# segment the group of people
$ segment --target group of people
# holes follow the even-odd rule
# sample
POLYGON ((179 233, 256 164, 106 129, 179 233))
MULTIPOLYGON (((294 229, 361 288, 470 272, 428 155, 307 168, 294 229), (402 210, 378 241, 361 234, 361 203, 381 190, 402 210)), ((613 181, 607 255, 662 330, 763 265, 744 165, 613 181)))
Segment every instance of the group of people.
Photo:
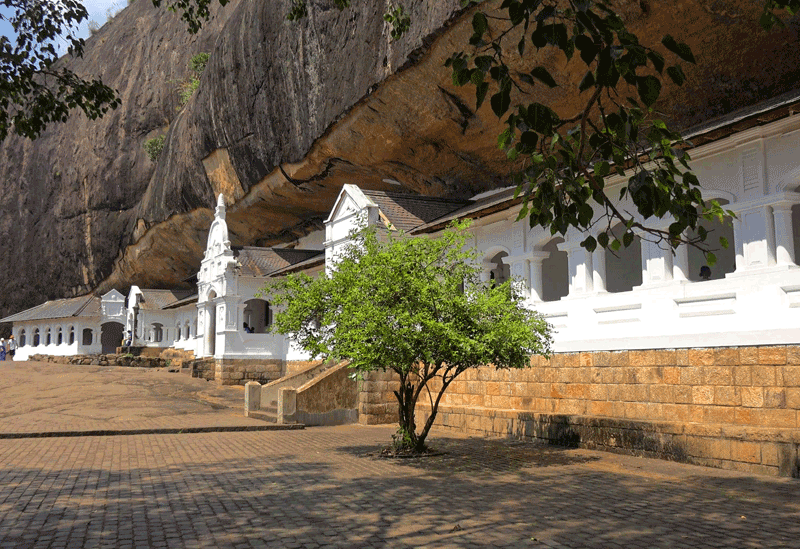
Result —
POLYGON ((13 360, 14 355, 17 348, 16 342, 13 335, 11 335, 8 340, 0 338, 0 361, 9 360, 13 360))

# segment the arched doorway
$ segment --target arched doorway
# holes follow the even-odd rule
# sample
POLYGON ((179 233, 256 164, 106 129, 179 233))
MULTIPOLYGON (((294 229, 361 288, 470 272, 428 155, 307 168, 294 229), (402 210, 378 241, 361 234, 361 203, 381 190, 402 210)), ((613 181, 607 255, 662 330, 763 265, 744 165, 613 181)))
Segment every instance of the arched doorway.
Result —
MULTIPOLYGON (((714 250, 716 261, 715 266, 708 266, 704 255, 701 250, 693 246, 688 247, 689 271, 687 275, 689 280, 695 282, 723 279, 726 274, 734 272, 736 268, 736 246, 732 222, 729 218, 721 222, 716 218, 709 220, 701 218, 698 224, 705 228, 708 233, 706 245, 714 250), (720 237, 726 238, 729 247, 723 249, 720 245, 720 237), (701 270, 705 271, 705 276, 701 274, 701 270)), ((718 197, 719 204, 724 207, 730 201, 718 197)), ((690 236, 695 237, 698 232, 690 230, 690 236)))
POLYGON ((164 330, 162 324, 157 322, 152 324, 152 342, 162 342, 164 337, 164 330))
MULTIPOLYGON (((609 248, 605 251, 606 265, 606 290, 611 293, 631 291, 633 287, 639 286, 643 283, 642 262, 641 241, 639 236, 635 235, 630 245, 626 247, 622 246, 616 252, 609 248)), ((614 237, 622 240, 626 228, 622 224, 618 224, 613 228, 609 237, 614 237)))
POLYGON ((510 273, 510 266, 502 261, 502 259, 508 256, 508 252, 502 251, 493 255, 488 261, 490 265, 489 279, 493 284, 498 285, 507 281, 511 278, 510 273))
POLYGON ((118 322, 108 322, 101 325, 101 338, 102 354, 113 354, 116 350, 116 348, 122 345, 124 325, 118 322))
POLYGON ((542 261, 542 302, 556 301, 568 295, 569 291, 569 279, 568 256, 567 252, 558 249, 558 244, 564 242, 564 238, 557 237, 552 239, 542 247, 542 251, 548 252, 551 254, 542 261))

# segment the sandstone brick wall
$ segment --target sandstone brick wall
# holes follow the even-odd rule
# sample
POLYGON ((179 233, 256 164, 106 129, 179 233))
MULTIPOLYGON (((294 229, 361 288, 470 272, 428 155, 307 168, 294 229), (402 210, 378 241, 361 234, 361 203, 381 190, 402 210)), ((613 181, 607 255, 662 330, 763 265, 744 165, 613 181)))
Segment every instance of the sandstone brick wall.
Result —
POLYGON ((364 380, 359 383, 358 416, 360 424, 379 424, 396 423, 398 419, 398 407, 396 398, 392 391, 399 389, 399 379, 393 371, 387 370, 386 372, 376 371, 369 374, 364 380))
POLYGON ((249 381, 257 381, 264 384, 284 376, 285 365, 284 361, 279 359, 216 359, 215 364, 215 379, 218 384, 225 385, 243 385, 249 381))
MULTIPOLYGON (((762 347, 707 348, 555 354, 549 361, 535 356, 529 369, 499 372, 490 366, 466 372, 450 386, 441 403, 437 426, 477 434, 528 437, 557 443, 626 451, 708 465, 767 474, 798 475, 798 446, 800 442, 800 346, 766 346, 762 347)), ((360 405, 369 420, 391 419, 386 403, 395 401, 389 390, 391 379, 375 378, 364 384, 360 405)), ((418 424, 428 415, 427 402, 420 401, 418 424)))

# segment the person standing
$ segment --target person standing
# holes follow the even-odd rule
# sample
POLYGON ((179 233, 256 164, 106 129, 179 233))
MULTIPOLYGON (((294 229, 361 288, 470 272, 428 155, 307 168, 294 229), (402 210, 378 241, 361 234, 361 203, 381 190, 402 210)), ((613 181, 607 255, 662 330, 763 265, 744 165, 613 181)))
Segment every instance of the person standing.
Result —
POLYGON ((6 344, 6 350, 8 358, 13 361, 16 349, 17 349, 17 345, 13 334, 12 334, 6 344))
POLYGON ((6 343, 4 339, 0 338, 0 361, 5 361, 6 359, 6 343))

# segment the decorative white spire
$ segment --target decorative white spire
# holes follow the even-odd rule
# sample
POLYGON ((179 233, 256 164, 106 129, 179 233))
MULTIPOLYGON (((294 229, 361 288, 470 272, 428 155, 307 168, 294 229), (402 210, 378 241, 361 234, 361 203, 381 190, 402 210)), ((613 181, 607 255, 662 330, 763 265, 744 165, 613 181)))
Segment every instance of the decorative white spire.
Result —
POLYGON ((219 194, 215 213, 215 217, 225 220, 226 216, 226 209, 224 199, 224 197, 222 193, 219 194))

